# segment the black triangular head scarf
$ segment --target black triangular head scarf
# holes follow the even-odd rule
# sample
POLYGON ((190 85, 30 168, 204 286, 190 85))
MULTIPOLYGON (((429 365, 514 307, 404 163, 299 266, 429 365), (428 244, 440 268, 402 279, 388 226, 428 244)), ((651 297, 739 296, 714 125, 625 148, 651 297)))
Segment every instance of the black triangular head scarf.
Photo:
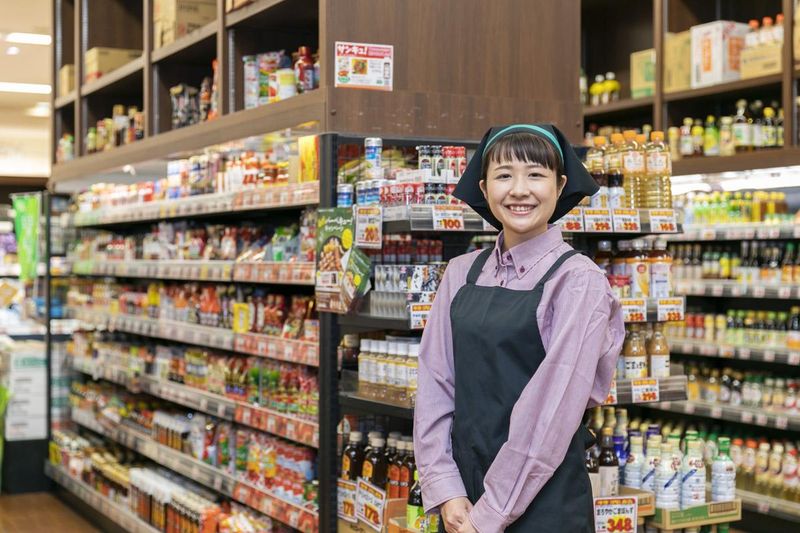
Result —
POLYGON ((498 230, 502 230, 502 225, 491 212, 479 184, 482 179, 483 158, 489 148, 502 137, 515 133, 530 133, 542 138, 553 145, 560 156, 563 164, 564 173, 567 177, 567 184, 559 197, 554 213, 548 222, 553 223, 571 210, 586 196, 590 196, 598 192, 598 185, 588 172, 563 134, 553 124, 516 124, 512 125, 495 127, 487 131, 461 178, 453 194, 457 198, 465 202, 483 218, 498 230))

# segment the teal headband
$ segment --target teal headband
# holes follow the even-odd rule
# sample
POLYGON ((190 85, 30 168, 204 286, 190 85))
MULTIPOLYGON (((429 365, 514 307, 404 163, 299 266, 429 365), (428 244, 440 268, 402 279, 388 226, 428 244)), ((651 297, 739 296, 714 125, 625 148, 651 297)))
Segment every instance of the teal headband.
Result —
POLYGON ((564 160, 564 157, 562 149, 554 134, 543 128, 535 125, 521 124, 517 124, 504 128, 493 135, 487 142, 482 154, 483 157, 491 145, 502 136, 506 134, 511 130, 518 129, 527 129, 544 138, 550 141, 557 150, 563 164, 564 160))

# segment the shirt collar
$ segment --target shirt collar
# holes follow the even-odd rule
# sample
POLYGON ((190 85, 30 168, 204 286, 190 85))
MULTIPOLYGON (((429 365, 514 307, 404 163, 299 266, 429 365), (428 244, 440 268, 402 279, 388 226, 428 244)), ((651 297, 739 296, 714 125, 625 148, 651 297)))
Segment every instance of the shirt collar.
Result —
POLYGON ((504 239, 504 232, 500 232, 496 241, 494 253, 498 266, 512 267, 516 272, 518 278, 522 278, 535 267, 542 258, 563 242, 560 226, 550 224, 545 232, 537 236, 515 246, 504 253, 502 251, 504 239))

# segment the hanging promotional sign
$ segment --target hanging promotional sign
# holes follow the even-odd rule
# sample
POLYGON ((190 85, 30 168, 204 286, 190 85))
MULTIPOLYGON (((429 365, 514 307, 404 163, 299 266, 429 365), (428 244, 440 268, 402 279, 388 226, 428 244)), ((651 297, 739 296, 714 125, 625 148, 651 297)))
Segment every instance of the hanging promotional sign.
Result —
POLYGON ((27 281, 35 278, 37 274, 39 231, 40 201, 39 193, 29 195, 13 196, 13 207, 15 214, 15 231, 17 243, 17 253, 20 270, 19 277, 21 281, 27 281))

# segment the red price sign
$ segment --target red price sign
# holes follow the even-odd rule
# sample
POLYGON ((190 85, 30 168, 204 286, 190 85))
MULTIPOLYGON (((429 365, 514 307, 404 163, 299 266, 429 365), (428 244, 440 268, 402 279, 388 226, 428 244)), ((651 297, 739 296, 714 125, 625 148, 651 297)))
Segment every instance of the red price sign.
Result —
POLYGON ((433 229, 437 231, 464 231, 464 224, 463 207, 456 205, 434 205, 432 213, 433 221, 433 229))
POLYGON ((610 232, 612 229, 612 220, 610 211, 607 209, 583 209, 585 229, 586 232, 610 232))
POLYGON ((632 402, 635 403, 659 402, 659 383, 658 378, 641 378, 639 379, 633 379, 631 382, 632 402))
POLYGON ((641 227, 639 211, 636 209, 614 209, 612 214, 613 226, 615 232, 624 232, 628 233, 641 231, 641 227))
POLYGON ((595 498, 594 503, 595 527, 595 533, 635 533, 637 526, 637 497, 633 496, 619 497, 595 498))
POLYGON ((658 210, 650 210, 649 213, 651 231, 655 233, 677 233, 678 229, 676 211, 669 209, 660 209, 658 210))
POLYGON ((582 208, 576 207, 563 216, 560 220, 560 225, 565 232, 584 232, 584 220, 582 208))

